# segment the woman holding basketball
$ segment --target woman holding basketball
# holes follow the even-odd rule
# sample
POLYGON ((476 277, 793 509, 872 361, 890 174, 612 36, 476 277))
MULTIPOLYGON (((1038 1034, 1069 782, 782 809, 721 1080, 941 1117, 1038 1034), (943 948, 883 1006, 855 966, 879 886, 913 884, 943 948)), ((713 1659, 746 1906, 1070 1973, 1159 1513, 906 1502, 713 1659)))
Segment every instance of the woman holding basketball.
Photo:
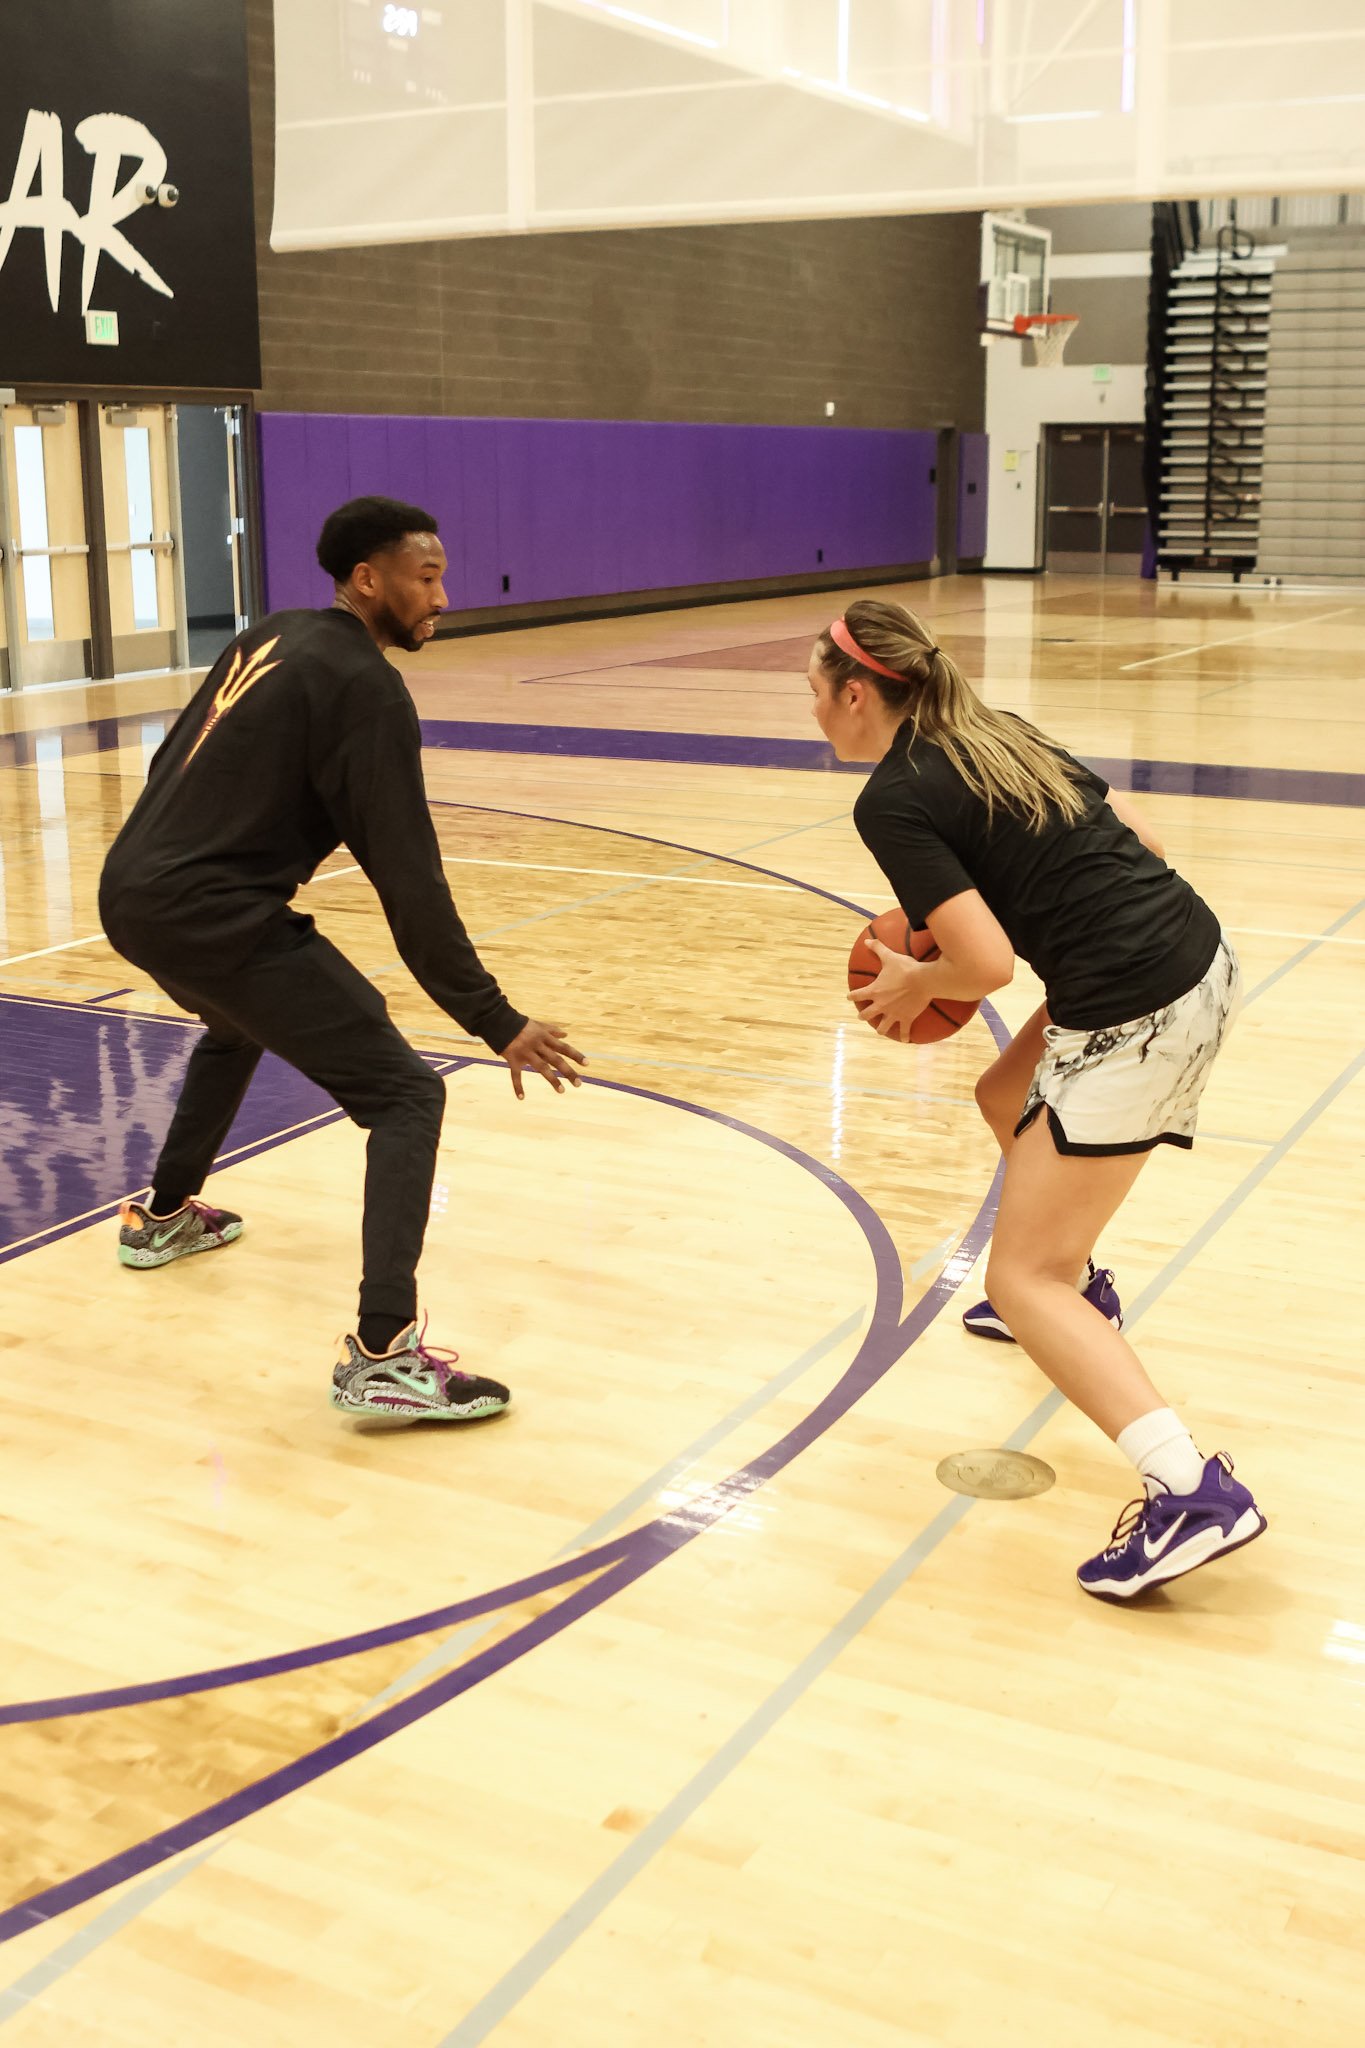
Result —
POLYGON ((884 1033, 908 1025, 933 999, 979 1000, 1009 983, 1018 953, 1042 979, 1047 999, 978 1082, 976 1099, 1007 1160, 983 1303, 963 1318, 971 1331, 1019 1343, 1056 1386, 1115 1441, 1143 1478, 1146 1497, 1122 1515, 1108 1547, 1078 1569, 1084 1590, 1121 1601, 1236 1549, 1265 1530, 1265 1519, 1222 1455, 1205 1460, 1126 1342, 1111 1274, 1095 1272, 1089 1254, 1156 1144, 1191 1147, 1201 1091, 1240 1001, 1239 965, 1210 908, 1162 859, 1160 845, 1134 806, 1023 720, 985 706, 917 618, 900 605, 860 599, 816 641, 809 670, 814 716, 839 758, 877 763, 854 807, 855 823, 915 930, 927 928, 940 957, 916 962, 871 940, 882 965, 878 979, 849 998, 884 1033))

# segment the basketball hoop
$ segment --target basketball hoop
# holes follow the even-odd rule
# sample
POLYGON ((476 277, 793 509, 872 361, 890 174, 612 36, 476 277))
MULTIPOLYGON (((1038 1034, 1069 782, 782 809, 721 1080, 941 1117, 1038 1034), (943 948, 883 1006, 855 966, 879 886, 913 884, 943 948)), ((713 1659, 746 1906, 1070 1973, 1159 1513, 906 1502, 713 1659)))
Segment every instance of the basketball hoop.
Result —
POLYGON ((1079 321, 1080 316, 1060 314, 1025 315, 1016 315, 1013 324, 1015 333, 1028 341, 1031 351, 1031 364, 1038 366, 1055 366, 1062 362, 1067 344, 1079 321))

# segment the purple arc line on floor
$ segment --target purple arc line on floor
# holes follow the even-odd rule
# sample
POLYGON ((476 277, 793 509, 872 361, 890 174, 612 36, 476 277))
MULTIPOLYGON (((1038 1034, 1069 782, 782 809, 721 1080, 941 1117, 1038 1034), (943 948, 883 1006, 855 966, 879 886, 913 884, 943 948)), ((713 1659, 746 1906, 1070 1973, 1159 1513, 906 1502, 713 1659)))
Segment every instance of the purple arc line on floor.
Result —
MULTIPOLYGON (((687 1503, 586 1554, 475 1602, 455 1604, 467 1613, 496 1611, 532 1587, 566 1582, 572 1588, 558 1604, 389 1708, 208 1807, 1 1912, 1 1944, 120 1885, 310 1784, 506 1668, 659 1566, 718 1523, 828 1431, 894 1366, 949 1302, 990 1236, 999 1172, 957 1250, 904 1320, 899 1260, 885 1227, 867 1202, 830 1170, 786 1142, 722 1114, 639 1087, 598 1080, 594 1084, 715 1120, 774 1147, 811 1171, 852 1210, 872 1249, 878 1284, 872 1320, 854 1359, 822 1401, 763 1453, 687 1503)), ((183 1696, 218 1684, 243 1682, 244 1667, 227 1667, 220 1673, 194 1674, 149 1688, 128 1688, 141 1700, 183 1696)), ((12 1723, 133 1702, 112 1693, 5 1710, 0 1718, 12 1723)), ((323 1660, 314 1648, 272 1660, 276 1672, 323 1660)), ((430 1630, 431 1617, 417 1617, 418 1626, 398 1624, 381 1633, 387 1642, 430 1630)), ((331 1648, 331 1654, 353 1654, 359 1638, 331 1648)))
MULTIPOLYGON (((718 1522, 831 1428, 900 1359, 951 1299, 990 1236, 1000 1179, 999 1168, 963 1239, 936 1279, 904 1319, 900 1262, 890 1235, 870 1203, 830 1168, 783 1139, 714 1110, 648 1089, 593 1077, 589 1083, 716 1121, 779 1151, 819 1179, 851 1210, 871 1248, 878 1283, 871 1322, 850 1366, 820 1403, 766 1451, 696 1499, 564 1564, 443 1610, 451 1621, 500 1610, 529 1591, 563 1583, 574 1588, 557 1605, 392 1706, 217 1803, 0 1912, 0 1944, 139 1875, 309 1784, 504 1669, 650 1571, 718 1522)), ((286 1671, 443 1626, 429 1614, 354 1638, 177 1679, 0 1709, 0 1723, 51 1718, 186 1694, 286 1671)), ((596 824, 575 827, 650 843, 768 875, 866 918, 867 909, 796 878, 704 850, 596 824)), ((981 1013, 998 1045, 1008 1043, 1008 1033, 990 1004, 981 1013)), ((520 812, 501 812, 547 823, 573 822, 520 812)), ((498 809, 443 803, 442 808, 498 809)))

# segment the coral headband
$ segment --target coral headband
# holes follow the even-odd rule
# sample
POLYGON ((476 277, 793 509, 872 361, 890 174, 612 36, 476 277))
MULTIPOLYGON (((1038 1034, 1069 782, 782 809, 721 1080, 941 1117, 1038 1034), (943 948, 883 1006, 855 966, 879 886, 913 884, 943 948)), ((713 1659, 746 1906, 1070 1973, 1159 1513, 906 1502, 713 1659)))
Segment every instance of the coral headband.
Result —
POLYGON ((845 654, 870 670, 903 684, 909 680, 904 674, 893 669, 870 656, 857 643, 842 616, 831 624, 829 631, 831 641, 845 654))

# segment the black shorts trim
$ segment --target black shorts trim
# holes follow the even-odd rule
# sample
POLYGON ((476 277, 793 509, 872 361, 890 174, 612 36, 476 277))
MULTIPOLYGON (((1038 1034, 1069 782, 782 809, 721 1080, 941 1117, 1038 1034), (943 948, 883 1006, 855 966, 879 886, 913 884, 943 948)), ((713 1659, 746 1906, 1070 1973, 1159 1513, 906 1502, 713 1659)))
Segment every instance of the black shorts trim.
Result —
POLYGON ((1050 1131, 1057 1153, 1066 1156, 1093 1157, 1125 1156, 1146 1153, 1161 1144, 1169 1144, 1185 1150, 1193 1150, 1193 1136, 1168 1132, 1144 1140, 1098 1144, 1086 1144, 1075 1142, 1068 1138, 1052 1105, 1040 1099, 1017 1124, 1014 1134, 1017 1138, 1033 1123, 1040 1111, 1047 1110, 1050 1131))

